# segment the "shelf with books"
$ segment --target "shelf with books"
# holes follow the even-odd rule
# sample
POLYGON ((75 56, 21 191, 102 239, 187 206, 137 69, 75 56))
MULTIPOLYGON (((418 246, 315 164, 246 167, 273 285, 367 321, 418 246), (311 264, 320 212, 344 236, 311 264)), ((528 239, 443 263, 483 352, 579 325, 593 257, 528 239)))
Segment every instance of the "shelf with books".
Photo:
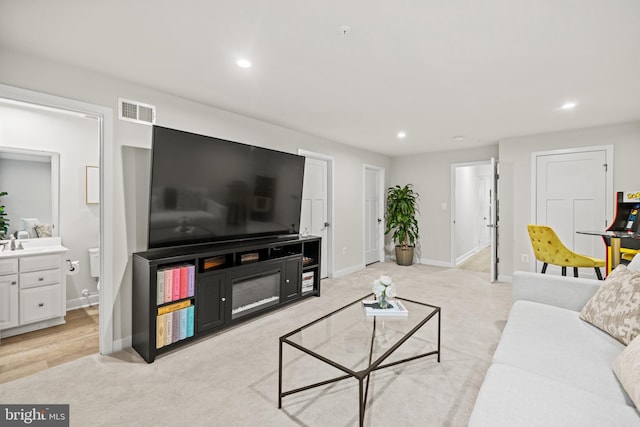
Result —
POLYGON ((192 298, 159 307, 156 319, 156 348, 159 349, 190 337, 194 336, 195 314, 194 316, 195 308, 192 298))

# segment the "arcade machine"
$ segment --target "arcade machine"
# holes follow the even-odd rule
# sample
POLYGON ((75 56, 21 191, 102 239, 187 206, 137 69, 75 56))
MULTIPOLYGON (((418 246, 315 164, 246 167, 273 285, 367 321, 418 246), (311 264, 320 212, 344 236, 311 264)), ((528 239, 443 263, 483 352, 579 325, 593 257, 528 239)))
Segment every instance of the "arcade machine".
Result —
POLYGON ((616 199, 616 207, 614 220, 607 230, 608 233, 604 234, 603 238, 607 247, 607 275, 615 266, 613 262, 619 259, 620 263, 627 264, 633 257, 636 253, 640 252, 640 235, 639 231, 640 223, 640 192, 618 192, 616 199))

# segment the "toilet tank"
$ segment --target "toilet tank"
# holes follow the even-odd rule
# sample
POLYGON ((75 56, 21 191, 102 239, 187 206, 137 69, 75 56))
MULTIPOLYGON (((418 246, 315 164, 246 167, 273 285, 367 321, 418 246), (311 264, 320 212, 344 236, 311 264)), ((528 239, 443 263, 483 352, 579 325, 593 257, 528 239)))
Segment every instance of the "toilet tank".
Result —
POLYGON ((90 273, 91 277, 99 278, 100 274, 100 248, 89 248, 89 259, 90 273))

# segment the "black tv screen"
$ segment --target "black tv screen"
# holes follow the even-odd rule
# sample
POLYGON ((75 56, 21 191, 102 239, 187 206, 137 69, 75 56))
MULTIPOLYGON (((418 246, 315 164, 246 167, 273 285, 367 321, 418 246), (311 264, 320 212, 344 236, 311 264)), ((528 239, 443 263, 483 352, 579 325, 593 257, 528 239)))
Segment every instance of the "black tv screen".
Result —
POLYGON ((154 125, 152 136, 152 150, 148 242, 148 248, 157 248, 281 235, 297 235, 299 230, 305 157, 297 155, 162 127, 154 125))

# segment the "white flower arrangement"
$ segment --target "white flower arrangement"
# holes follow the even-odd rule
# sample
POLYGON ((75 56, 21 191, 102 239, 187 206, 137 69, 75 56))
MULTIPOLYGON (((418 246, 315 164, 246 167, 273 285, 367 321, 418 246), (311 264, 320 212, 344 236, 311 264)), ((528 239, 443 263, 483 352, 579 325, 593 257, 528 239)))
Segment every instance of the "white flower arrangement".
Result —
POLYGON ((373 281, 372 291, 377 297, 382 299, 394 297, 396 296, 396 290, 391 278, 391 277, 382 274, 379 278, 373 281))

